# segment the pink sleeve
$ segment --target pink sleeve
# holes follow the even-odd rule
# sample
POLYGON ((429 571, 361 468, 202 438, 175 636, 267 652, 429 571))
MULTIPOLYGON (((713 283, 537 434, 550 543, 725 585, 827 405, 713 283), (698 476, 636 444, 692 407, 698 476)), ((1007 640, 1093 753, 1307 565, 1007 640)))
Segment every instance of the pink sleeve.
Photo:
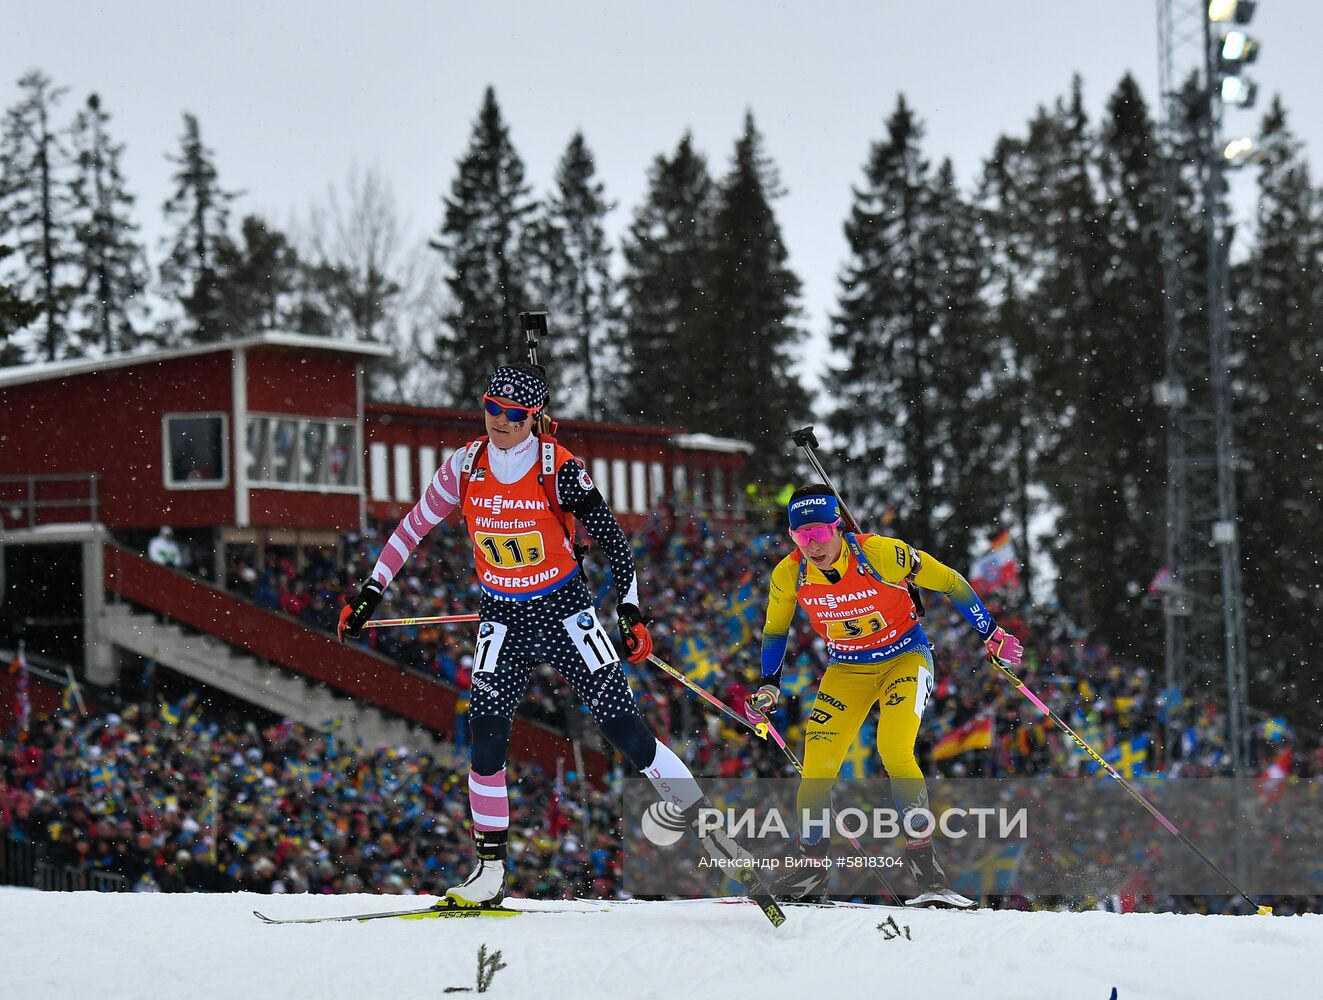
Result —
POLYGON ((399 523, 383 548, 371 575, 383 588, 388 587, 424 536, 459 506, 459 473, 466 449, 459 449, 435 473, 419 501, 399 523))

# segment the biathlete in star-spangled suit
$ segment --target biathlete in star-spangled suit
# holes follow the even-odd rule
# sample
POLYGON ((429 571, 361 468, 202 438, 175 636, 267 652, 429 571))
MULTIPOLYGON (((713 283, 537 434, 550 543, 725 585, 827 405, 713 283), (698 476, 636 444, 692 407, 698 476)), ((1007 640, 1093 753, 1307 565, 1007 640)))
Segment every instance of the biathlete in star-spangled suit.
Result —
MULTIPOLYGON (((804 776, 796 801, 800 816, 820 817, 829 804, 831 786, 872 705, 880 702, 877 744, 899 814, 928 808, 927 786, 913 751, 919 725, 933 687, 933 656, 908 584, 945 594, 989 648, 1009 664, 1020 662, 1019 642, 999 627, 963 576, 933 557, 896 538, 843 531, 838 500, 828 487, 817 485, 796 489, 786 509, 796 550, 780 561, 771 574, 762 651, 762 685, 746 703, 746 714, 760 722, 779 701, 781 670, 796 606, 804 608, 813 629, 826 641, 829 660, 805 729, 804 776)), ((934 854, 930 835, 907 841, 907 864, 921 891, 909 904, 967 907, 975 904, 945 887, 945 875, 934 854)), ((786 894, 813 895, 823 892, 830 869, 807 865, 778 887, 786 894)), ((820 825, 801 837, 801 852, 826 856, 831 838, 819 836, 820 825)))
POLYGON ((548 396, 541 370, 529 365, 508 365, 495 370, 484 398, 486 436, 457 451, 436 471, 418 504, 402 519, 384 547, 368 580, 341 612, 341 637, 358 637, 390 584, 424 536, 446 517, 460 510, 472 539, 476 572, 482 591, 473 666, 469 723, 471 737, 470 804, 478 863, 472 876, 446 894, 463 903, 498 903, 504 894, 509 812, 505 770, 513 717, 536 663, 548 662, 566 678, 612 745, 650 780, 677 820, 688 822, 703 796, 686 765, 649 731, 640 714, 612 641, 599 620, 574 551, 574 517, 580 520, 607 556, 618 600, 619 634, 632 663, 649 657, 653 644, 641 614, 632 548, 615 517, 581 463, 563 447, 535 435, 535 424, 548 396))

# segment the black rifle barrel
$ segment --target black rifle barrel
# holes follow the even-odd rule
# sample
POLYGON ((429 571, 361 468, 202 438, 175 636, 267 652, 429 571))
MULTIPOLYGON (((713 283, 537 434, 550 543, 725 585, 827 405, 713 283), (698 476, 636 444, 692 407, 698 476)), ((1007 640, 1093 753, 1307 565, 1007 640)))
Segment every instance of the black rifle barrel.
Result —
POLYGON ((857 521, 847 507, 844 500, 819 459, 815 450, 819 446, 812 425, 792 432, 792 438, 805 452, 810 464, 823 483, 836 495, 843 520, 847 529, 852 532, 858 532, 860 528, 857 521))

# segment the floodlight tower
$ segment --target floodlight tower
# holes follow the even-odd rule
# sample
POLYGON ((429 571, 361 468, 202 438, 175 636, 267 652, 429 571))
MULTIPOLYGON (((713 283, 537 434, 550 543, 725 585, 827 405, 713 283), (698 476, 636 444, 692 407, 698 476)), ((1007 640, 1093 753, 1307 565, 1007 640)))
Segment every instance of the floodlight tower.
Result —
MULTIPOLYGON (((1227 310, 1228 235, 1225 168, 1248 151, 1243 140, 1222 144, 1221 116, 1225 106, 1250 106, 1255 87, 1238 70, 1257 55, 1258 44, 1238 29, 1222 34, 1223 25, 1245 25, 1253 15, 1255 0, 1158 0, 1161 93, 1159 139, 1163 162, 1163 253, 1166 374, 1155 395, 1168 416, 1167 563, 1170 573, 1164 592, 1166 687, 1190 693, 1212 692, 1224 678, 1228 760, 1236 777, 1245 775, 1248 748, 1246 648, 1232 429, 1227 310)), ((1168 713, 1167 754, 1176 740, 1172 713, 1168 713)))

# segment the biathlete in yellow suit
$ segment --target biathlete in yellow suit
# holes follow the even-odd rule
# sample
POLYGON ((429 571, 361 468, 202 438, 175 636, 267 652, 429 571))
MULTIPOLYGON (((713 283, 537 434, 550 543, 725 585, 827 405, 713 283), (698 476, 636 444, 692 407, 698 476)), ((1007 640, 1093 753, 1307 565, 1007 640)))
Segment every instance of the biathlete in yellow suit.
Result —
MULTIPOLYGON (((989 649, 1008 664, 1019 664, 1023 652, 1019 641, 999 626, 962 575, 931 556, 896 538, 843 531, 838 500, 827 486, 813 485, 797 489, 788 503, 790 534, 797 548, 774 568, 771 577, 762 651, 762 687, 746 703, 746 713, 758 722, 775 708, 780 696, 781 671, 796 606, 804 608, 814 629, 826 640, 829 658, 805 731, 804 776, 797 799, 798 815, 819 816, 828 805, 831 785, 873 704, 880 702, 877 742, 899 814, 928 807, 927 787, 913 750, 919 725, 933 687, 933 656, 907 584, 945 594, 989 649)), ((907 840, 907 867, 920 888, 918 895, 905 902, 913 906, 971 908, 975 903, 949 889, 929 836, 907 840)), ((825 890, 830 869, 798 866, 775 888, 784 895, 817 895, 825 890)), ((831 839, 803 834, 799 848, 805 855, 827 855, 831 839)))

